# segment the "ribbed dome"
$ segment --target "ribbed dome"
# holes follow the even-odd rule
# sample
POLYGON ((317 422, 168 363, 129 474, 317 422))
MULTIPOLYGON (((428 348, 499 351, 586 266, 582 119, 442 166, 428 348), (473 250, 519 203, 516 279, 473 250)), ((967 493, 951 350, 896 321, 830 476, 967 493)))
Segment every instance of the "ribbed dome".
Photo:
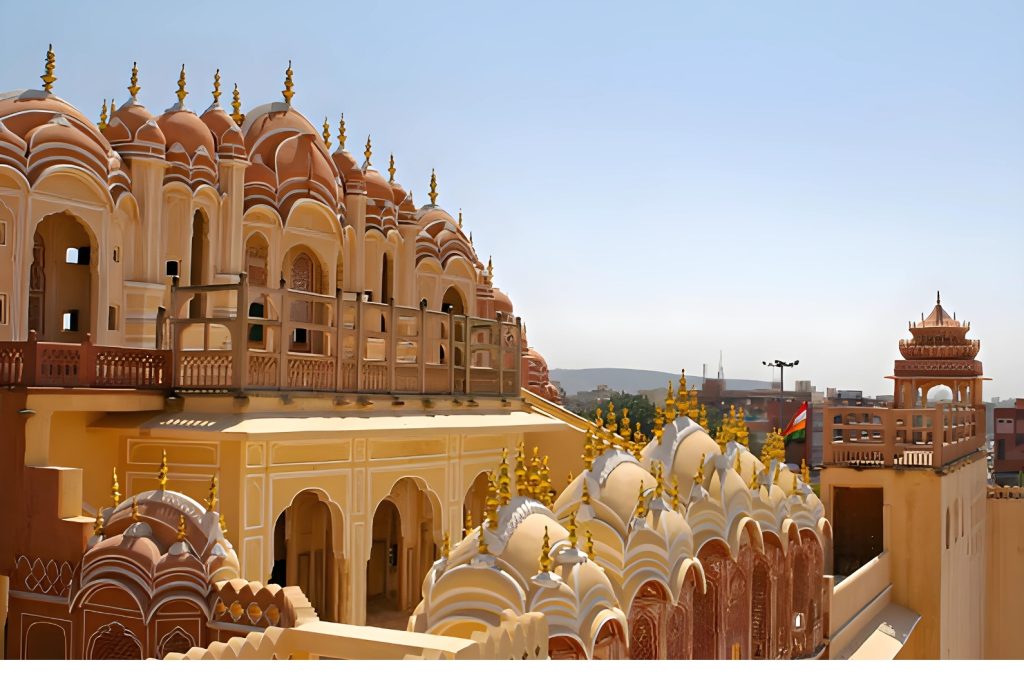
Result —
POLYGON ((9 129, 0 120, 0 164, 11 166, 21 171, 25 171, 27 166, 27 161, 26 156, 27 145, 22 138, 9 129))
POLYGON ((157 119, 157 123, 165 137, 165 144, 168 149, 172 148, 175 144, 179 144, 189 156, 193 157, 203 148, 208 156, 215 156, 215 142, 211 131, 203 121, 193 112, 185 109, 176 107, 169 110, 157 119))
POLYGON ((367 168, 364 174, 367 194, 368 198, 389 203, 394 203, 394 195, 392 191, 391 186, 387 181, 373 166, 367 168))
POLYGON ((231 117, 224 109, 217 105, 212 105, 199 117, 213 136, 218 158, 229 160, 244 160, 250 158, 245 149, 245 140, 242 135, 242 131, 231 117))
POLYGON ((47 168, 54 165, 72 163, 77 164, 94 174, 106 185, 108 170, 107 149, 98 141, 85 133, 75 126, 62 114, 54 114, 48 122, 29 131, 25 138, 28 148, 28 171, 30 180, 34 180, 47 168))
POLYGON ((283 213, 287 213, 292 203, 297 199, 305 197, 320 200, 334 210, 337 204, 335 169, 322 150, 322 144, 316 134, 305 133, 291 137, 277 146, 275 162, 278 185, 278 199, 283 213))
POLYGON ((144 106, 131 99, 113 112, 103 134, 114 149, 127 158, 134 156, 153 157, 163 158, 165 154, 166 139, 155 118, 144 106))

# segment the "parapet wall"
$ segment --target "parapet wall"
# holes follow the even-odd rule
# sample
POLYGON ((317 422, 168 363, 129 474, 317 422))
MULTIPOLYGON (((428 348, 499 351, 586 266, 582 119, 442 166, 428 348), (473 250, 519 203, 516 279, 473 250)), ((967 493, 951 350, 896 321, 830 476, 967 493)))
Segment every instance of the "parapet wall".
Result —
POLYGON ((1024 659, 1024 644, 1020 639, 1020 628, 1024 623, 1024 561, 1024 487, 989 487, 986 508, 987 515, 986 614, 986 640, 984 658, 989 659, 1024 659))

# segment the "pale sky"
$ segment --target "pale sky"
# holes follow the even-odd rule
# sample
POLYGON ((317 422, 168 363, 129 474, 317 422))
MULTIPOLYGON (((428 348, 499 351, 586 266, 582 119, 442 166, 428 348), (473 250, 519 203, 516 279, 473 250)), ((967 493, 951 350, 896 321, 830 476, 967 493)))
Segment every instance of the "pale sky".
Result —
POLYGON ((762 359, 801 360, 790 378, 883 394, 908 321, 930 311, 939 288, 946 308, 971 321, 988 377, 986 397, 1024 395, 1024 2, 897 2, 447 3, 164 3, 175 15, 153 14, 146 3, 7 3, 0 89, 37 88, 48 41, 58 53, 56 93, 96 118, 103 98, 125 99, 131 62, 139 61, 142 102, 156 113, 172 105, 180 63, 187 64, 191 108, 207 107, 213 70, 220 67, 226 91, 237 80, 246 109, 279 98, 286 61, 293 60, 296 107, 317 124, 344 112, 354 153, 372 132, 376 157, 396 156, 399 181, 424 201, 431 167, 437 168, 441 204, 454 214, 461 206, 481 256, 494 255, 496 278, 528 325, 530 341, 554 367, 627 367, 699 373, 703 361, 713 370, 723 349, 728 377, 768 378, 762 359))

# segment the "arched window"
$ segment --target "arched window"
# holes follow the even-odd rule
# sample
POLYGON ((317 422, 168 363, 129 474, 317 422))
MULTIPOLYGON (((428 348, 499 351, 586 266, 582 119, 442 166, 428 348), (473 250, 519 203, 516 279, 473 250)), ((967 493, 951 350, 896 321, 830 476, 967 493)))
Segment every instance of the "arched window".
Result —
POLYGON ((88 660, 142 660, 142 649, 138 638, 121 624, 117 622, 113 622, 102 627, 93 634, 89 641, 88 660))

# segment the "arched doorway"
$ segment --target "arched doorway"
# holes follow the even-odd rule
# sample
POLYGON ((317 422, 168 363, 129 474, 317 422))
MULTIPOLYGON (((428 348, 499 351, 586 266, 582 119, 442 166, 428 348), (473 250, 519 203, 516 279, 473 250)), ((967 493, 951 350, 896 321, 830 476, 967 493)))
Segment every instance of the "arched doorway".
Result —
POLYGON ((582 645, 574 638, 567 636, 554 636, 549 639, 548 650, 548 655, 551 660, 586 660, 586 655, 582 645))
POLYGON ((336 552, 333 539, 335 526, 332 522, 332 513, 329 505, 313 492, 304 490, 294 498, 291 504, 277 519, 274 532, 274 564, 269 582, 283 586, 299 585, 321 620, 338 621, 338 609, 342 606, 340 598, 341 588, 339 577, 340 557, 336 552))
POLYGON ((372 525, 372 537, 366 575, 366 624, 386 628, 404 629, 412 611, 421 599, 422 581, 438 555, 435 528, 439 503, 412 478, 403 478, 394 485, 389 494, 375 509, 372 525))
POLYGON ((442 300, 441 308, 443 312, 449 312, 454 315, 465 315, 466 311, 465 302, 459 289, 455 286, 451 286, 446 290, 442 300))
POLYGON ((593 651, 593 660, 616 660, 623 659, 625 655, 625 635, 622 627, 617 620, 608 620, 601 627, 595 640, 593 651))
POLYGON ((97 253, 94 249, 95 244, 83 224, 77 218, 65 213, 48 215, 40 221, 33 236, 33 258, 29 270, 27 321, 29 330, 34 330, 41 341, 78 343, 83 341, 86 334, 94 331, 94 278, 97 274, 97 253))
POLYGON ((714 540, 701 547, 698 556, 704 570, 706 581, 706 592, 694 594, 694 627, 693 658, 705 660, 722 659, 726 656, 724 624, 723 591, 726 586, 727 567, 730 558, 728 550, 724 543, 718 540, 714 540))
POLYGON ((630 660, 651 660, 666 659, 665 638, 668 610, 668 597, 663 587, 656 583, 648 582, 638 591, 631 604, 628 622, 630 633, 630 660))
MULTIPOLYGON (((196 210, 193 216, 191 229, 190 250, 189 284, 194 286, 203 285, 208 261, 208 221, 204 213, 200 210, 196 210)), ((189 318, 199 318, 204 317, 206 294, 199 294, 190 301, 189 318)))
POLYGON ((736 562, 728 559, 726 567, 728 574, 728 589, 725 601, 725 619, 726 641, 729 657, 736 659, 749 659, 751 655, 751 577, 753 565, 753 550, 747 542, 741 546, 736 562))
POLYGON ((693 600, 695 589, 695 574, 692 567, 687 574, 676 603, 671 609, 668 620, 666 645, 667 651, 667 660, 687 660, 692 658, 693 650, 693 600))
MULTIPOLYGON (((289 289, 296 291, 318 294, 322 293, 322 270, 319 260, 309 251, 303 247, 289 252, 285 266, 286 282, 289 289)), ((323 354, 323 338, 322 331, 313 331, 306 327, 295 327, 289 339, 289 350, 293 352, 312 352, 318 354, 323 354)), ((319 323, 322 312, 318 305, 310 301, 290 300, 286 303, 291 307, 286 309, 292 322, 309 323, 319 323)))

